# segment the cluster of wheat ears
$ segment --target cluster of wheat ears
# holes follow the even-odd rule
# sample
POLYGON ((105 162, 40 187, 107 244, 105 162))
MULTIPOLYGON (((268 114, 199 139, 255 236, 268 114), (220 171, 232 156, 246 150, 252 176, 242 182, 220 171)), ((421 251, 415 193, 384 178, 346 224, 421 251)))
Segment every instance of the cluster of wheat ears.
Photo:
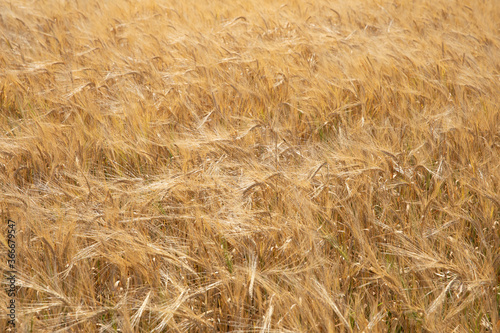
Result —
MULTIPOLYGON (((500 2, 475 0, 285 1, 222 1, 0 0, 0 200, 2 219, 0 231, 0 266, 7 271, 7 218, 16 221, 16 326, 19 332, 498 332, 500 327, 500 2)), ((0 326, 7 326, 6 308, 10 299, 2 287, 0 294, 0 326)))

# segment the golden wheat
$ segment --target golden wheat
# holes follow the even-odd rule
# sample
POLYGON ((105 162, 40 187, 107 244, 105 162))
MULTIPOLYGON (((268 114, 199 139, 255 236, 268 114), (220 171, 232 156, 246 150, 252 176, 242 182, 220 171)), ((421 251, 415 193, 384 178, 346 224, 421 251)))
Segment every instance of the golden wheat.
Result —
MULTIPOLYGON (((21 332, 500 332, 500 1, 395 0, 391 1, 194 1, 0 0, 0 195, 2 211, 1 268, 7 272, 7 218, 16 222, 16 328, 21 332)), ((2 287, 1 308, 6 310, 11 298, 2 287)), ((0 313, 0 328, 10 328, 5 310, 0 313)))

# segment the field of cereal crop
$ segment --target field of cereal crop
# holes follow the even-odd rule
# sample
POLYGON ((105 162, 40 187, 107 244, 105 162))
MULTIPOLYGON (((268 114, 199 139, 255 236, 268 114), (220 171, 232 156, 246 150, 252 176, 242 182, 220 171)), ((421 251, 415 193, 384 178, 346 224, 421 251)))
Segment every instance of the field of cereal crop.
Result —
MULTIPOLYGON (((8 218, 16 222, 16 297, 10 297, 5 290, 9 281, 3 276, 0 297, 2 310, 15 298, 15 322, 18 332, 500 332, 500 2, 475 0, 286 1, 62 0, 0 0, 0 254, 2 271, 8 271, 8 218)), ((0 311, 0 328, 13 329, 5 310, 0 311)))

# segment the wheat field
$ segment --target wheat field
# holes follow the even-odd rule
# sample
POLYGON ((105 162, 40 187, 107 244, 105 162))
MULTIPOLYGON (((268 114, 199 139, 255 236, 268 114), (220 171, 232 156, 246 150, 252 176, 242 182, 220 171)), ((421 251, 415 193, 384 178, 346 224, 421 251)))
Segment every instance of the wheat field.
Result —
POLYGON ((68 0, 0 0, 0 197, 2 222, 0 230, 2 279, 0 329, 25 332, 500 332, 500 2, 475 0, 280 1, 68 0), (8 322, 7 266, 9 218, 16 223, 16 328, 8 322))

